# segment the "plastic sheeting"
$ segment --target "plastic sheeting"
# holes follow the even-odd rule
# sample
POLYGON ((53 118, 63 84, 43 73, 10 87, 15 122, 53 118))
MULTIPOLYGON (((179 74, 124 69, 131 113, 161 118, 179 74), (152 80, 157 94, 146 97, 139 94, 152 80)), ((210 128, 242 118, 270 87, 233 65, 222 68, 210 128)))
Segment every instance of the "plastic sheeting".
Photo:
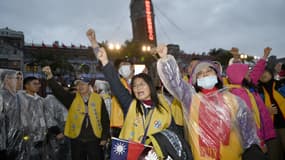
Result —
POLYGON ((224 159, 241 159, 242 152, 253 144, 259 144, 259 140, 256 134, 256 130, 252 114, 248 109, 245 103, 239 98, 231 94, 225 89, 218 90, 208 94, 197 93, 191 84, 184 82, 180 74, 178 66, 173 56, 168 55, 164 58, 159 60, 157 65, 158 73, 164 85, 170 93, 182 102, 183 106, 183 112, 185 128, 185 136, 188 142, 191 146, 192 152, 194 156, 194 159, 224 159))
POLYGON ((53 117, 46 120, 49 120, 48 124, 49 126, 47 127, 58 126, 60 128, 61 132, 63 132, 65 123, 66 122, 66 118, 68 113, 68 111, 60 101, 53 95, 47 95, 47 96, 44 100, 45 109, 49 111, 47 112, 53 117))
MULTIPOLYGON (((61 134, 62 133, 64 132, 64 128, 68 111, 62 103, 53 95, 49 95, 44 99, 44 103, 45 109, 49 111, 48 112, 52 118, 46 119, 50 122, 47 122, 48 126, 48 127, 52 127, 57 126, 60 130, 61 134)), ((63 160, 70 159, 70 149, 69 142, 67 138, 60 139, 56 139, 56 135, 50 134, 48 136, 48 148, 47 152, 49 156, 52 160, 63 160)))
POLYGON ((0 69, 0 135, 0 150, 6 150, 9 157, 18 160, 42 160, 57 159, 53 155, 58 148, 55 147, 62 145, 63 141, 57 141, 54 136, 47 137, 48 127, 58 126, 63 131, 67 110, 56 99, 51 96, 49 96, 45 99, 37 95, 33 96, 28 94, 23 90, 16 92, 17 89, 21 89, 22 85, 21 79, 17 79, 17 71, 6 69, 0 69))
POLYGON ((94 86, 95 91, 103 98, 106 108, 108 112, 109 117, 110 116, 111 108, 111 102, 112 102, 110 85, 107 81, 101 80, 96 80, 94 86))
POLYGON ((21 141, 22 136, 21 135, 20 124, 20 120, 19 116, 20 114, 17 96, 16 95, 16 71, 7 69, 0 69, 0 87, 1 85, 0 92, 0 114, 1 122, 0 120, 1 125, 0 126, 1 130, 0 141, 0 149, 6 149, 8 153, 8 154, 12 153, 17 152, 21 149, 19 145, 21 141))

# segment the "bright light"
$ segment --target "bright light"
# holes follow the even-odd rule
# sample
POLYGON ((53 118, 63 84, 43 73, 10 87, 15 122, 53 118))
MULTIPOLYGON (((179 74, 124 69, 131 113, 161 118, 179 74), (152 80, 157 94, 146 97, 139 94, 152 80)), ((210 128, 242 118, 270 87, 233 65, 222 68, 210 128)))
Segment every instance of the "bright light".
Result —
POLYGON ((116 44, 115 47, 116 50, 120 50, 121 49, 121 45, 120 44, 116 44))
POLYGON ((146 46, 142 46, 142 51, 145 52, 146 50, 146 46))
POLYGON ((143 53, 144 52, 148 52, 151 51, 151 47, 147 45, 143 45, 142 48, 143 53))
POLYGON ((240 57, 242 59, 247 59, 247 55, 245 54, 241 54, 240 57))
POLYGON ((135 75, 143 72, 144 68, 145 70, 145 65, 143 64, 134 64, 135 74, 135 75))
POLYGON ((114 48, 114 44, 111 43, 108 45, 110 50, 113 50, 114 48))
POLYGON ((149 47, 148 45, 146 49, 148 50, 146 51, 148 51, 152 50, 151 49, 150 45, 149 47))
POLYGON ((108 48, 111 50, 120 50, 121 49, 121 45, 118 43, 108 43, 108 48))

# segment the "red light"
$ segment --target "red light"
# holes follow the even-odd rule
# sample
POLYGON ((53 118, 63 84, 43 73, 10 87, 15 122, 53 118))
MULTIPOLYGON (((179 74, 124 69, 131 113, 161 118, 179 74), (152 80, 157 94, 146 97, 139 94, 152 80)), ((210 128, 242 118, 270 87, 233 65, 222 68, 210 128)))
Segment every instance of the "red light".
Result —
POLYGON ((151 14, 152 16, 151 8, 151 4, 149 0, 145 0, 146 16, 147 29, 148 33, 148 39, 152 41, 153 39, 154 41, 154 34, 153 27, 152 18, 151 14))

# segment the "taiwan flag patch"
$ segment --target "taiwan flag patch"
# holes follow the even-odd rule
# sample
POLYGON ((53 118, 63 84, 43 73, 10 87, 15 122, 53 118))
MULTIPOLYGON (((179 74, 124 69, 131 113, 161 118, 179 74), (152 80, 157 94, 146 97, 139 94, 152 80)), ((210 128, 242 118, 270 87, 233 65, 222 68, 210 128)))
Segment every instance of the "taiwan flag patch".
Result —
POLYGON ((117 138, 112 137, 111 156, 110 160, 134 160, 143 159, 151 153, 153 154, 152 147, 143 144, 125 140, 117 138))

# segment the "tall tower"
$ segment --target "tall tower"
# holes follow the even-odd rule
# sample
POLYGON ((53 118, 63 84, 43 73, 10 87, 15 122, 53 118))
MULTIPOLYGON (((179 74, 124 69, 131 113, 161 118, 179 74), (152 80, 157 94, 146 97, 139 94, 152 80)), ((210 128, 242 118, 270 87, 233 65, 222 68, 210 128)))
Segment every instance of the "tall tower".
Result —
POLYGON ((151 1, 152 0, 131 0, 130 9, 131 13, 131 17, 133 36, 133 41, 145 43, 146 44, 155 45, 157 44, 155 28, 154 14, 153 9, 153 5, 151 1))

